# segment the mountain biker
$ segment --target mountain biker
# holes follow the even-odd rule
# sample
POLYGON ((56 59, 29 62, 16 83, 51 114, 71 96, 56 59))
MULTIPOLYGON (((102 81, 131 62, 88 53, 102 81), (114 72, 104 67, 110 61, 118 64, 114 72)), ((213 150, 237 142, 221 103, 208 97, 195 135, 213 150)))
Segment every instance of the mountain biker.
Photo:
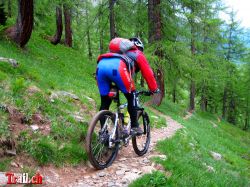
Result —
POLYGON ((140 134, 144 133, 139 126, 137 119, 137 105, 135 91, 135 84, 133 79, 133 75, 139 71, 141 71, 143 77, 146 81, 149 88, 152 93, 158 93, 159 91, 153 72, 143 52, 144 46, 140 39, 136 38, 125 39, 123 38, 115 38, 110 41, 109 48, 110 52, 103 54, 98 57, 97 64, 96 75, 97 83, 101 97, 101 103, 100 110, 108 110, 112 101, 108 94, 109 94, 112 82, 114 82, 119 89, 123 92, 127 100, 128 104, 128 111, 130 115, 131 123, 131 133, 140 134))

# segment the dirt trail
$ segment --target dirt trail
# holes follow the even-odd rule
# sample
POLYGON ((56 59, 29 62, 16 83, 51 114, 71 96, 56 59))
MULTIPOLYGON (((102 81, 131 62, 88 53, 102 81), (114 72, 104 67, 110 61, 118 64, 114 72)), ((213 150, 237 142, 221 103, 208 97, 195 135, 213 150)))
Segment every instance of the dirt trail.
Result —
POLYGON ((58 168, 51 166, 40 168, 40 172, 45 176, 45 182, 46 186, 58 186, 79 187, 104 186, 108 187, 119 186, 127 186, 134 180, 147 173, 150 173, 155 170, 161 170, 167 174, 165 175, 171 175, 171 173, 164 171, 161 165, 153 163, 149 158, 155 157, 159 157, 162 159, 166 159, 166 156, 156 152, 155 147, 157 141, 163 140, 170 137, 174 135, 176 131, 183 126, 169 117, 152 108, 150 109, 156 114, 162 116, 166 118, 167 127, 163 127, 159 129, 152 129, 151 134, 151 142, 149 150, 147 154, 139 158, 134 152, 131 143, 128 147, 124 147, 119 151, 118 156, 115 162, 110 167, 103 170, 96 171, 96 170, 92 168, 90 164, 87 164, 87 166, 78 166, 74 168, 70 167, 58 168))

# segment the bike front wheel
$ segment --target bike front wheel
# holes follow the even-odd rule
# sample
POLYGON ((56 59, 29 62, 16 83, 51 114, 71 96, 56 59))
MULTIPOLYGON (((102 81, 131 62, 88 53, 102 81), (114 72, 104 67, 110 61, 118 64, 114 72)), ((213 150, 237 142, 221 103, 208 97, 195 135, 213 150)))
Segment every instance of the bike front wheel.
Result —
POLYGON ((136 136, 132 137, 132 142, 133 148, 135 152, 138 156, 141 156, 145 154, 148 150, 150 142, 150 123, 149 118, 147 113, 143 111, 139 111, 138 114, 138 121, 139 125, 142 129, 143 130, 143 134, 139 136, 136 136))
POLYGON ((110 147, 110 138, 113 133, 114 137, 114 141, 118 139, 118 130, 113 127, 115 127, 114 120, 115 122, 115 117, 113 113, 107 110, 102 110, 96 114, 90 123, 89 126, 86 139, 86 148, 89 160, 92 165, 97 169, 103 169, 108 167, 112 164, 116 157, 119 149, 119 143, 115 142, 110 147))

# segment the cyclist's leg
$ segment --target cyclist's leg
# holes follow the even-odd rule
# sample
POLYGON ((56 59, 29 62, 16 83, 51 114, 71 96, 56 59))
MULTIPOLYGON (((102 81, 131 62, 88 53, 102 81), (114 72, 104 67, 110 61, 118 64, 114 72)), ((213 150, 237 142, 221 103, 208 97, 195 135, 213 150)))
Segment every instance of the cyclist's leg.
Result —
POLYGON ((135 86, 134 82, 127 69, 126 64, 122 61, 120 61, 119 66, 116 71, 118 71, 114 74, 117 76, 113 76, 112 79, 116 84, 118 87, 124 94, 128 102, 128 111, 130 115, 131 122, 131 126, 132 128, 136 128, 139 126, 137 120, 137 105, 135 91, 135 86))
POLYGON ((112 100, 111 99, 108 95, 102 96, 101 94, 101 105, 99 111, 104 110, 109 110, 109 108, 111 104, 112 100))
POLYGON ((134 91, 130 93, 124 93, 125 96, 128 102, 128 111, 130 115, 131 123, 131 128, 134 128, 139 126, 137 120, 137 109, 136 102, 135 93, 134 91))
MULTIPOLYGON (((107 65, 106 64, 107 62, 103 61, 105 62, 100 61, 97 67, 96 73, 96 77, 97 83, 101 98, 101 105, 99 110, 108 110, 112 101, 111 98, 109 98, 108 94, 110 90, 110 86, 111 82, 108 78, 109 70, 107 65)), ((100 120, 101 126, 102 128, 105 122, 105 118, 101 119, 100 120)))

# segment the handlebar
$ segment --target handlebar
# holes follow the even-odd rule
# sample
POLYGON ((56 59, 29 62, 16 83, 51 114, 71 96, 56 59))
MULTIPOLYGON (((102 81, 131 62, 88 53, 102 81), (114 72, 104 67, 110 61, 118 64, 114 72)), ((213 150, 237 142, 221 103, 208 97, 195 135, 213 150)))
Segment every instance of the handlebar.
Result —
POLYGON ((142 95, 149 96, 153 95, 153 92, 149 91, 137 91, 136 94, 137 96, 142 95))

